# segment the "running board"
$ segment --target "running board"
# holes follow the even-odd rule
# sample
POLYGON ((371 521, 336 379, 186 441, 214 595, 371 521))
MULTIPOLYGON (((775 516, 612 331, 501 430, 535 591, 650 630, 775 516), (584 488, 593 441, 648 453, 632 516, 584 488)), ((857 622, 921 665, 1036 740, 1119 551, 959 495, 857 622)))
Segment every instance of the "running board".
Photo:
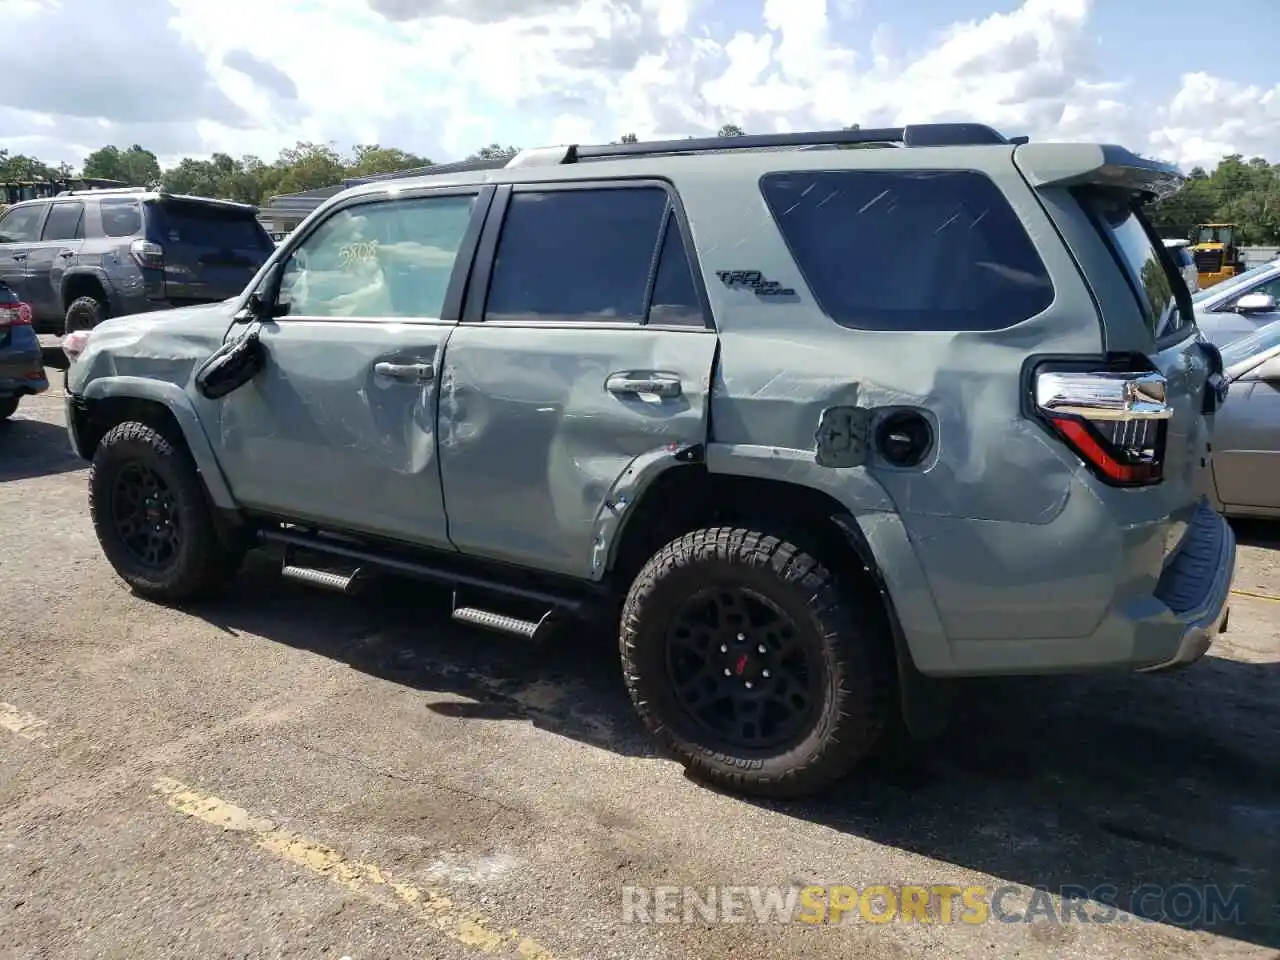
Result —
POLYGON ((519 637, 532 642, 540 642, 549 632, 552 616, 550 610, 537 621, 527 620, 490 611, 475 607, 455 607, 451 617, 455 621, 519 637))
MULTIPOLYGON (((296 550, 312 551, 343 560, 355 567, 357 572, 387 572, 429 581, 457 590, 461 588, 502 595, 509 599, 533 606, 533 610, 553 610, 573 616, 580 615, 605 600, 605 590, 599 585, 581 595, 517 585, 479 572, 467 572, 451 567, 439 567, 397 556, 351 541, 344 541, 315 533, 304 533, 282 528, 264 528, 256 532, 262 542, 280 545, 285 551, 284 565, 289 568, 289 555, 296 550)), ((334 573, 320 579, 314 575, 329 571, 314 570, 292 577, 306 582, 337 589, 343 575, 334 573)), ((537 627, 548 619, 545 615, 538 621, 521 621, 537 627)), ((355 577, 353 573, 345 589, 350 590, 355 577)))
POLYGON ((360 571, 359 567, 348 574, 285 563, 282 567, 281 574, 284 578, 345 594, 353 593, 360 571))

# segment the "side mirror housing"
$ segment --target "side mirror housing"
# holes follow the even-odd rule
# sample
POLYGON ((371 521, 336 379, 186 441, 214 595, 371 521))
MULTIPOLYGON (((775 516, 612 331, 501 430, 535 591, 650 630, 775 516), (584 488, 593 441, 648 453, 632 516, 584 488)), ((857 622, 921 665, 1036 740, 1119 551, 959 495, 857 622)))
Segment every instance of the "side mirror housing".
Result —
POLYGON ((1234 305, 1235 312, 1242 314, 1249 314, 1273 312, 1277 310, 1277 301, 1274 296, 1264 293, 1250 293, 1239 298, 1234 305))

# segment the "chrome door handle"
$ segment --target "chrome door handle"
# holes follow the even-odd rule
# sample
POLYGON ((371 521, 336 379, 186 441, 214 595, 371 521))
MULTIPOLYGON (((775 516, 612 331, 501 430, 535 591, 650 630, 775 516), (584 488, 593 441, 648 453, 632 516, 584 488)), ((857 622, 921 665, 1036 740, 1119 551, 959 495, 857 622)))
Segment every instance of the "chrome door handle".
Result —
POLYGON ((28 254, 24 253, 16 253, 12 255, 12 259, 16 261, 22 261, 28 259, 28 254))
POLYGON ((74 251, 69 250, 65 250, 58 253, 58 257, 63 258, 69 258, 74 256, 74 251))
POLYGON ((409 363, 405 364, 382 361, 375 364, 374 369, 375 374, 382 377, 399 381, 424 383, 434 380, 434 367, 428 363, 409 363))
POLYGON ((618 374, 609 377, 606 382, 606 390, 616 395, 637 395, 648 394, 666 398, 680 397, 682 391, 682 384, 678 379, 667 377, 657 376, 634 378, 624 374, 618 374))

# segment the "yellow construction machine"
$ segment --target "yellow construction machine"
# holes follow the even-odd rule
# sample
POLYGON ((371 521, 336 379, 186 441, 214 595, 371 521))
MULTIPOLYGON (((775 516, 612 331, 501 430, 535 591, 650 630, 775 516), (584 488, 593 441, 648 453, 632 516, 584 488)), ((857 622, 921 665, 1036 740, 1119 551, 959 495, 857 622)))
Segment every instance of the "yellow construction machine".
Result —
POLYGON ((1191 235, 1189 248, 1195 264, 1199 280, 1199 286, 1202 290, 1235 276, 1246 269, 1237 240, 1238 225, 1227 223, 1210 223, 1197 225, 1191 235))

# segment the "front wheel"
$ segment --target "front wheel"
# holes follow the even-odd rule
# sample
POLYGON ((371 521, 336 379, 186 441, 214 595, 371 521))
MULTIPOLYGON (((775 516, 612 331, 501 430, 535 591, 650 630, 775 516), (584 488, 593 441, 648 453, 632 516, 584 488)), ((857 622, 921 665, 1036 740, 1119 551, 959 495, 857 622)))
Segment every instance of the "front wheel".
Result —
POLYGON ((162 602, 180 602, 201 597, 224 585, 237 571, 244 552, 227 548, 219 538, 199 474, 188 454, 153 427, 139 422, 125 422, 110 429, 96 448, 89 476, 89 508, 97 536, 106 557, 116 571, 139 595, 162 602))
POLYGON ((877 601, 837 591, 832 574, 814 557, 788 541, 747 529, 715 528, 693 531, 668 544, 646 563, 631 587, 623 608, 620 643, 626 682, 634 705, 648 728, 697 778, 740 793, 773 798, 795 798, 816 793, 838 781, 872 752, 891 723, 894 687, 892 647, 882 612, 868 606, 877 601))

